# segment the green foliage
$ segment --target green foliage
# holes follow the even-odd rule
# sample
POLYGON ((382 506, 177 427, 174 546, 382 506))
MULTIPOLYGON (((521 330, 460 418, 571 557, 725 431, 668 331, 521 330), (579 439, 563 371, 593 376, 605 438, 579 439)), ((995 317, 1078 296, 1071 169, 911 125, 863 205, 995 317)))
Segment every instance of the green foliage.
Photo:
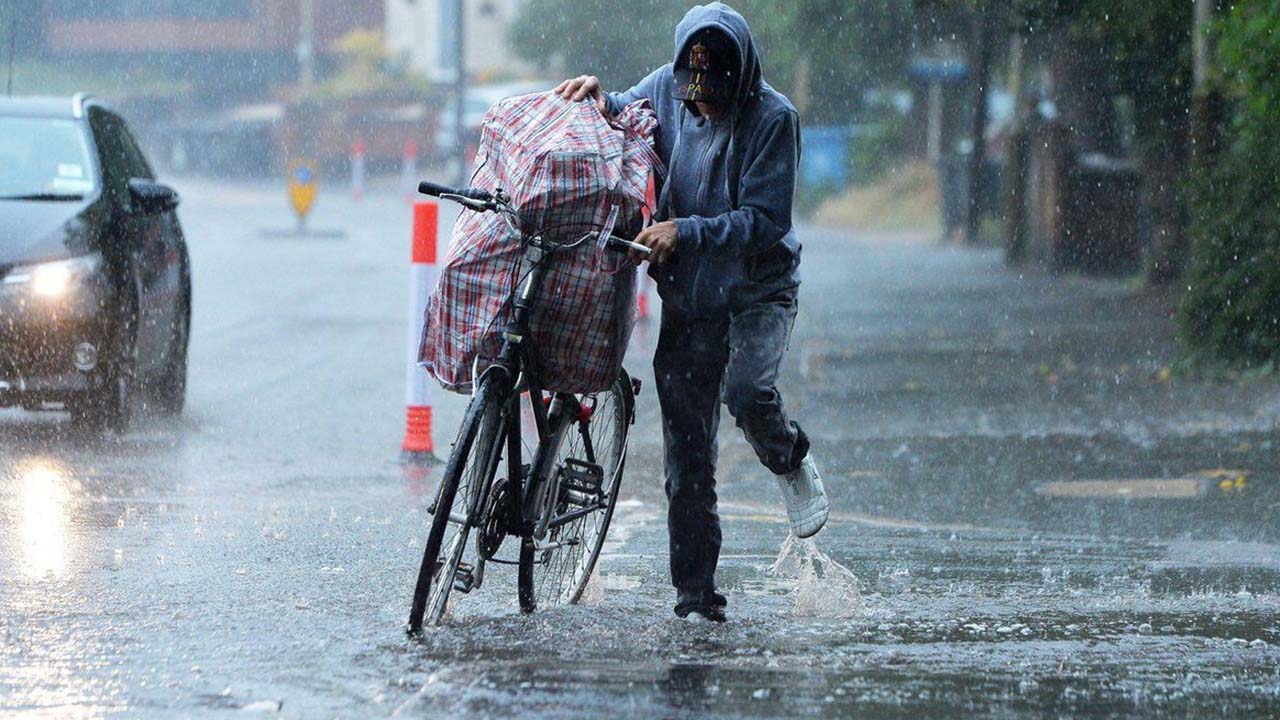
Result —
POLYGON ((547 65, 558 60, 569 74, 596 74, 607 88, 616 89, 628 87, 651 70, 672 59, 674 27, 685 11, 685 3, 675 0, 527 0, 512 31, 511 41, 517 52, 529 60, 547 65))
MULTIPOLYGON (((747 18, 759 47, 766 80, 803 106, 806 124, 831 124, 843 122, 856 107, 859 91, 865 87, 900 84, 905 78, 904 70, 911 41, 912 0, 866 0, 855 4, 842 0, 797 0, 783 4, 768 0, 735 0, 731 4, 747 18)), ((655 68, 673 59, 675 25, 693 3, 683 0, 528 0, 510 38, 523 57, 547 65, 558 64, 570 75, 589 73, 598 75, 607 89, 625 89, 655 68)))
POLYGON ((1131 96, 1138 111, 1135 116, 1138 143, 1155 152, 1179 152, 1191 97, 1191 40, 1193 5, 1192 1, 1116 2, 1112 0, 1021 0, 1017 5, 1020 11, 1019 22, 1024 33, 1064 32, 1100 40, 1109 55, 1108 73, 1114 92, 1131 96))
POLYGON ((1280 115, 1276 106, 1280 84, 1280 0, 1259 0, 1235 6, 1215 27, 1221 75, 1234 102, 1234 115, 1223 150, 1196 180, 1192 195, 1193 260, 1182 310, 1182 326, 1192 346, 1203 354, 1245 366, 1262 366, 1280 361, 1280 176, 1276 175, 1280 164, 1280 115))
POLYGON ((338 99, 379 95, 421 95, 429 91, 429 84, 424 77, 411 71, 391 72, 382 32, 370 29, 355 29, 335 41, 333 49, 339 57, 339 69, 334 75, 323 82, 319 88, 322 95, 338 99))
POLYGON ((887 114, 881 122, 863 126, 864 134, 850 144, 850 175, 856 185, 866 185, 880 181, 885 175, 895 170, 903 157, 909 153, 908 143, 910 138, 907 126, 907 120, 903 115, 887 114))

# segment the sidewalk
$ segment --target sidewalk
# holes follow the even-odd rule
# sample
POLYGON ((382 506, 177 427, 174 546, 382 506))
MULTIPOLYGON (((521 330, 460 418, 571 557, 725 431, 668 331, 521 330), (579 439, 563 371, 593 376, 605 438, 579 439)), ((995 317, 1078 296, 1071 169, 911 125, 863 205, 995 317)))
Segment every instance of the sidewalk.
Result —
MULTIPOLYGON (((1170 373, 1180 354, 1171 313, 1175 299, 1168 293, 1140 289, 1127 282, 1026 274, 1003 267, 998 251, 941 247, 809 228, 801 232, 805 243, 800 315, 780 383, 789 409, 814 439, 836 506, 844 511, 923 522, 1124 535, 1141 538, 1202 537, 1276 541, 1280 434, 1280 387, 1270 381, 1243 386, 1182 378, 1170 373), (1051 512, 1035 493, 1036 486, 1055 481, 1180 478, 1218 469, 1244 470, 1248 475, 1242 492, 1209 494, 1196 502, 1131 506, 1114 513, 1114 503, 1082 503, 1090 512, 1051 512)), ((765 484, 766 476, 729 420, 722 424, 721 482, 729 499, 765 484)), ((642 331, 630 367, 647 372, 653 338, 642 331)), ((655 396, 642 397, 642 426, 656 422, 655 396)), ((636 445, 633 458, 658 457, 657 435, 650 446, 636 445)))

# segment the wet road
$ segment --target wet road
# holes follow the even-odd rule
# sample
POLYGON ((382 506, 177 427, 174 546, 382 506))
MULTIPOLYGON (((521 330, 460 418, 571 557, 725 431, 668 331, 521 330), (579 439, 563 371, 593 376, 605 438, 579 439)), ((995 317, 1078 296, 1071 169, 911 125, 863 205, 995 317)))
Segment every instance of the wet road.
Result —
MULTIPOLYGON (((813 437, 836 512, 814 547, 796 547, 774 566, 786 534, 772 483, 727 422, 722 442, 722 500, 726 538, 720 583, 729 596, 729 624, 693 625, 674 619, 665 574, 665 533, 652 383, 643 392, 617 524, 589 603, 523 617, 516 611, 513 580, 497 575, 459 605, 450 625, 411 642, 402 633, 434 477, 404 472, 394 461, 401 435, 409 212, 395 192, 374 193, 359 207, 337 194, 322 196, 313 225, 347 228, 347 240, 262 239, 259 229, 289 225, 280 189, 179 181, 196 275, 189 413, 177 425, 148 420, 122 441, 94 444, 68 434, 63 418, 0 410, 0 715, 58 718, 216 716, 252 711, 291 717, 640 717, 1178 716, 1273 717, 1280 713, 1280 431, 1280 392, 1273 383, 1205 383, 1168 373, 1177 355, 1165 298, 1123 283, 1020 276, 1003 268, 996 252, 938 248, 909 238, 808 230, 800 320, 783 370, 786 401, 813 437)), ((646 379, 656 326, 639 328, 630 366, 646 379)), ((444 446, 463 406, 453 397, 442 403, 436 441, 444 446)))

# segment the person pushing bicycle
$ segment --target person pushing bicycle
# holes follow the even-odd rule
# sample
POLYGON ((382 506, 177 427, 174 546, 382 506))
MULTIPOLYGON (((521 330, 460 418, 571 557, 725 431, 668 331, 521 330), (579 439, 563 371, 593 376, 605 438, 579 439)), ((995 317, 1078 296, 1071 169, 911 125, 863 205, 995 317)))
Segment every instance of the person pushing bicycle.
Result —
POLYGON ((722 400, 762 463, 778 478, 793 533, 802 539, 818 533, 828 517, 828 501, 804 430, 786 414, 775 380, 796 318, 801 246, 792 227, 792 206, 800 148, 799 117, 790 100, 763 81, 759 55, 745 18, 727 4, 716 2, 691 8, 675 29, 675 57, 625 92, 605 92, 596 76, 585 75, 564 81, 554 90, 568 100, 594 99, 605 114, 615 114, 632 101, 648 99, 659 116, 657 149, 669 172, 659 194, 655 223, 639 233, 635 241, 651 249, 649 270, 664 301, 654 367, 663 421, 671 580, 677 591, 676 615, 724 621, 726 601, 716 590, 715 573, 722 541, 715 493, 716 433, 722 400))

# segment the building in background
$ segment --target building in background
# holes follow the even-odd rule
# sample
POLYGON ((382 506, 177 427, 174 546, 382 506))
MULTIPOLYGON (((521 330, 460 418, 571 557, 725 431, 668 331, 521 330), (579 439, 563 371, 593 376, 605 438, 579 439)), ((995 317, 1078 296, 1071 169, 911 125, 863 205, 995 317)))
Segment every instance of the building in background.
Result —
POLYGON ((335 40, 356 28, 381 28, 384 21, 384 0, 44 0, 44 53, 52 59, 81 59, 118 67, 142 65, 170 68, 178 74, 200 80, 199 87, 212 94, 257 95, 277 84, 294 82, 298 73, 303 8, 309 1, 314 19, 314 49, 317 63, 324 64, 335 40))
MULTIPOLYGON (((453 18, 456 0, 385 0, 386 36, 389 49, 435 82, 453 82, 456 48, 454 41, 456 22, 453 18)), ((461 0, 464 13, 466 69, 469 77, 482 83, 495 81, 528 78, 532 68, 510 52, 507 39, 509 30, 525 0, 461 0)))

